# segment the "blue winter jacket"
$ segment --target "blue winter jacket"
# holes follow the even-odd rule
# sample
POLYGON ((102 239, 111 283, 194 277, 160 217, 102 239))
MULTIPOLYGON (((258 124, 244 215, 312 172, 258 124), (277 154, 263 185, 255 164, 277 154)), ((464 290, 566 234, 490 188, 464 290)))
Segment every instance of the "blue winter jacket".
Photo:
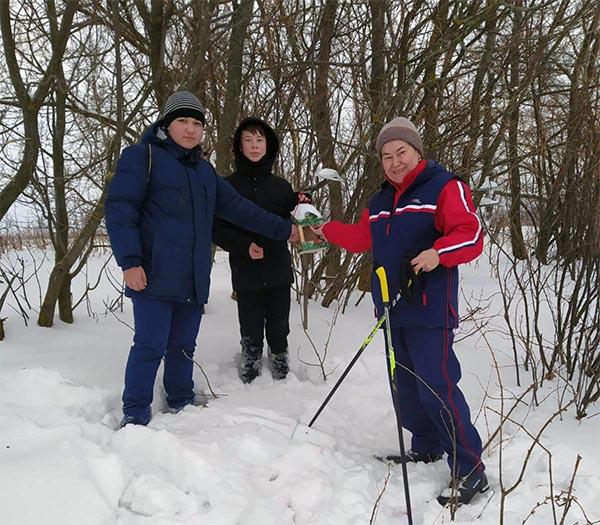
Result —
MULTIPOLYGON (((394 207, 395 188, 388 182, 384 183, 381 190, 375 195, 370 204, 370 221, 373 261, 385 267, 388 283, 389 294, 392 305, 390 313, 392 327, 438 327, 455 328, 458 324, 458 268, 440 265, 431 272, 422 272, 413 285, 414 298, 410 301, 400 295, 400 277, 403 271, 402 266, 424 250, 429 249, 441 235, 434 223, 438 198, 445 185, 456 176, 437 163, 428 161, 424 170, 406 190, 394 207)), ((384 313, 378 277, 373 272, 372 285, 372 295, 379 318, 384 313)))
POLYGON ((215 215, 235 224, 277 240, 289 239, 291 229, 291 221, 269 213, 237 193, 230 184, 217 175, 211 164, 201 158, 201 147, 190 150, 177 145, 157 122, 147 131, 139 144, 125 148, 118 162, 115 174, 110 184, 105 205, 105 221, 116 261, 123 270, 142 265, 147 275, 147 288, 138 292, 126 288, 126 295, 205 305, 209 296, 211 261, 211 240, 213 221, 215 215))

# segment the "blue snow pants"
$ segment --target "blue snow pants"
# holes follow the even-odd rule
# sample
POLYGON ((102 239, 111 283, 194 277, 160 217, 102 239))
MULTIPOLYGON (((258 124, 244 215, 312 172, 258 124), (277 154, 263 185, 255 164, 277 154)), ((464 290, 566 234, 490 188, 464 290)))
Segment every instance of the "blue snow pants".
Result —
POLYGON ((123 412, 125 416, 131 416, 142 421, 149 421, 151 417, 151 407, 154 385, 161 358, 165 358, 163 381, 169 407, 177 410, 194 402, 193 386, 193 356, 203 310, 203 306, 174 302, 132 297, 135 328, 134 343, 130 350, 125 372, 125 385, 123 395, 123 412))
MULTIPOLYGON (((392 343, 396 359, 395 377, 397 396, 390 379, 395 410, 400 406, 402 426, 412 433, 412 450, 421 453, 440 454, 446 451, 453 478, 464 477, 475 471, 483 472, 484 467, 481 461, 482 446, 481 439, 471 420, 469 407, 458 385, 461 375, 460 364, 453 350, 453 329, 417 327, 392 328, 392 343)), ((390 366, 388 358, 388 374, 390 366)))

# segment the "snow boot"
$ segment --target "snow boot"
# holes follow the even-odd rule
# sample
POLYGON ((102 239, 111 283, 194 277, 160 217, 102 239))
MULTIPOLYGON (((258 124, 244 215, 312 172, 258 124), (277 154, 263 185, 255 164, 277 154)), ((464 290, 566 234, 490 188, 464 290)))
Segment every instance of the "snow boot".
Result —
POLYGON ((185 407, 194 405, 194 401, 189 401, 184 403, 176 404, 168 404, 168 412, 172 414, 178 414, 178 413, 183 411, 185 407))
POLYGON ((239 374, 240 379, 245 383, 250 383, 261 374, 262 368, 262 348, 253 347, 243 342, 242 347, 241 366, 239 374))
POLYGON ((288 351, 287 349, 282 352, 278 353, 269 353, 269 357, 272 376, 273 380, 284 380, 287 376, 289 370, 288 359, 288 351))
POLYGON ((121 421, 120 428, 123 428, 128 425, 134 425, 147 426, 150 421, 150 418, 140 417, 129 415, 125 415, 121 421))
POLYGON ((485 474, 475 471, 466 477, 457 479, 452 481, 447 488, 445 488, 437 498, 438 503, 443 506, 449 503, 456 505, 469 504, 477 494, 486 492, 489 488, 488 480, 485 474))
MULTIPOLYGON (((426 464, 436 462, 442 459, 443 455, 439 453, 426 453, 416 452, 412 450, 406 451, 405 457, 407 463, 422 463, 426 464)), ((400 455, 394 455, 389 455, 383 458, 377 457, 379 459, 388 462, 392 462, 398 464, 402 464, 402 459, 400 455)))

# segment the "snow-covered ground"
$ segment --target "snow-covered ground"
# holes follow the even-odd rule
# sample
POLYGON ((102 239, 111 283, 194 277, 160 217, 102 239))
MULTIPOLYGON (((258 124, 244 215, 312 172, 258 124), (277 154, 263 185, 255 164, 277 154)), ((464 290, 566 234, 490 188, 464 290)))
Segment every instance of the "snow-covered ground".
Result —
MULTIPOLYGON (((401 467, 389 467, 372 456, 397 451, 397 434, 386 375, 382 335, 375 338, 312 428, 306 426, 374 324, 370 298, 348 308, 333 326, 325 367, 330 376, 324 383, 318 369, 305 363, 316 362, 310 342, 302 330, 299 306, 292 304, 291 373, 284 382, 273 382, 265 362, 264 374, 249 386, 241 383, 237 375, 239 340, 235 303, 230 299, 229 268, 221 252, 214 269, 211 299, 199 333, 196 357, 218 398, 213 400, 202 372, 196 367, 196 391, 208 397, 208 405, 191 407, 176 415, 166 412, 160 379, 155 388, 154 416, 149 426, 118 429, 123 371, 132 335, 129 301, 119 319, 105 312, 103 301, 116 292, 104 281, 91 295, 90 316, 84 304, 77 309, 75 324, 68 326, 58 321, 52 329, 26 326, 15 311, 4 305, 6 338, 0 345, 0 522, 5 525, 186 524, 220 525, 407 524, 401 467)), ((522 474, 525 458, 539 430, 559 409, 561 386, 550 382, 537 394, 543 404, 533 408, 530 395, 512 413, 501 434, 497 434, 486 451, 485 460, 492 490, 456 512, 455 523, 549 525, 566 516, 564 524, 599 523, 600 515, 596 502, 600 489, 598 441, 600 417, 577 422, 569 410, 544 430, 522 474), (581 458, 569 507, 560 504, 569 488, 578 454, 581 458), (500 480, 507 489, 522 477, 521 481, 502 503, 500 480)), ((496 429, 500 411, 507 413, 527 386, 516 387, 510 342, 493 334, 474 333, 455 345, 464 370, 461 383, 485 443, 496 429), (492 362, 499 362, 501 385, 492 362)), ((408 465, 414 523, 426 525, 450 523, 450 511, 439 506, 434 498, 450 479, 445 461, 429 465, 408 465)), ((496 288, 483 259, 462 271, 462 282, 466 295, 491 296, 496 288)), ((319 350, 326 345, 335 311, 311 303, 309 334, 319 350)), ((465 324, 462 334, 473 328, 465 324)))

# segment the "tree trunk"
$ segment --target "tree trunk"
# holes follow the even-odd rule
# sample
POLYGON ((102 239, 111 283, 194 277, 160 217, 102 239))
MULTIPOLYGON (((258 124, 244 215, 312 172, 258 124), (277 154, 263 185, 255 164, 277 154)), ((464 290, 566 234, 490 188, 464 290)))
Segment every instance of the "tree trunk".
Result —
MULTIPOLYGON (((108 179, 104 181, 102 193, 97 203, 87 222, 71 246, 67 250, 68 240, 68 228, 62 227, 62 239, 57 235, 57 256, 62 255, 55 265, 51 273, 45 295, 38 318, 38 325, 46 327, 51 327, 53 323, 56 304, 58 301, 61 320, 69 323, 73 323, 72 306, 72 296, 70 286, 73 275, 69 274, 71 268, 82 255, 88 244, 95 234, 104 214, 104 204, 108 187, 108 179)), ((117 113, 117 129, 107 159, 112 172, 116 164, 124 131, 123 102, 122 67, 120 51, 121 36, 120 27, 120 21, 117 8, 117 0, 112 0, 114 29, 117 113)), ((62 158, 62 152, 64 133, 64 115, 61 115, 61 107, 59 103, 54 145, 55 153, 59 159, 60 172, 58 179, 59 184, 58 188, 64 192, 62 185, 64 181, 64 168, 62 158)), ((60 83, 57 92, 57 100, 62 101, 61 88, 60 83)), ((64 197, 59 194, 59 200, 64 197)), ((83 259, 89 255, 88 251, 83 259)))
MULTIPOLYGON (((481 116, 491 112, 489 105, 490 99, 489 94, 490 86, 485 87, 485 80, 488 73, 493 62, 493 54, 496 41, 496 30, 498 17, 497 13, 497 9, 493 9, 486 20, 485 25, 486 40, 483 52, 479 61, 471 93, 469 113, 469 121, 468 140, 463 150, 462 159, 462 175, 468 182, 473 170, 473 157, 476 150, 477 142, 482 135, 482 120, 481 116)), ((475 191, 473 197, 477 206, 481 195, 475 191)))
MULTIPOLYGON (((37 121, 39 111, 47 96, 63 56, 70 32, 74 15, 78 8, 79 0, 74 0, 66 4, 56 42, 46 69, 33 96, 29 95, 28 90, 22 78, 19 63, 16 57, 16 46, 11 27, 10 10, 10 3, 6 1, 0 1, 0 30, 2 34, 5 58, 8 68, 13 88, 23 114, 23 124, 25 132, 25 144, 23 158, 15 175, 3 189, 0 193, 0 221, 29 184, 37 163, 40 145, 39 133, 37 121)), ((58 16, 53 2, 48 2, 47 9, 55 8, 48 14, 49 18, 55 20, 58 16)))
MULTIPOLYGON (((335 29, 336 16, 338 5, 337 0, 327 0, 322 10, 319 31, 319 46, 316 58, 315 84, 312 111, 313 127, 315 131, 319 159, 325 167, 337 170, 338 168, 334 153, 334 139, 332 133, 329 97, 330 97, 329 78, 331 55, 331 47, 335 29)), ((338 182, 328 182, 330 220, 338 220, 342 218, 343 210, 342 188, 338 182)), ((333 245, 327 252, 325 274, 330 275, 339 275, 340 261, 340 248, 333 245)))
POLYGON ((231 171, 231 157, 230 153, 231 145, 230 140, 240 113, 240 94, 242 83, 243 60, 244 44, 246 40, 247 31, 252 14, 253 0, 241 0, 235 5, 231 20, 231 29, 227 59, 227 76, 224 101, 218 127, 218 137, 216 147, 216 172, 222 175, 231 171))
POLYGON ((87 222, 62 259, 54 267, 50 275, 49 282, 40 311, 38 318, 38 325, 44 327, 51 327, 53 323, 56 304, 63 288, 64 279, 68 278, 68 273, 70 269, 85 250, 89 242, 93 237, 103 217, 104 207, 108 185, 108 180, 105 185, 101 196, 98 201, 87 222))
MULTIPOLYGON (((53 138, 54 197, 56 210, 55 215, 56 220, 54 241, 55 255, 55 262, 59 262, 66 253, 69 241, 69 223, 66 199, 66 179, 64 157, 64 140, 66 125, 66 87, 62 67, 60 67, 56 88, 56 117, 53 138)), ((67 276, 63 281, 59 295, 59 318, 64 322, 69 323, 73 322, 71 279, 67 276)))
POLYGON ((190 65, 190 73, 187 82, 191 89, 200 99, 203 103, 207 103, 207 96, 206 85, 208 81, 208 68, 206 56, 211 43, 210 39, 211 35, 211 26, 212 18, 218 7, 218 2, 213 0, 192 3, 193 15, 193 20, 190 37, 191 45, 190 50, 191 52, 189 61, 190 65))
MULTIPOLYGON (((510 110, 508 129, 508 154, 510 189, 510 209, 509 214, 510 236, 513 255, 518 259, 523 260, 527 258, 527 252, 523 236, 521 216, 522 207, 521 200, 521 179, 519 155, 519 128, 520 104, 514 104, 510 110)), ((509 56, 510 72, 509 90, 513 96, 519 88, 520 80, 519 68, 520 64, 520 53, 522 29, 522 14, 521 9, 523 0, 516 0, 515 4, 511 48, 509 56)))
POLYGON ((434 158, 438 158, 439 148, 438 140, 439 124, 438 102, 440 97, 440 81, 436 72, 439 58, 441 54, 444 31, 448 28, 448 11, 449 7, 448 0, 440 0, 432 14, 433 29, 427 47, 427 56, 424 60, 423 97, 422 105, 424 117, 424 130, 423 137, 424 149, 434 158))
POLYGON ((168 75, 165 75, 164 62, 165 42, 169 20, 173 10, 173 0, 151 0, 151 7, 146 27, 150 43, 150 65, 152 73, 151 79, 159 108, 162 108, 166 100, 174 89, 168 75))

